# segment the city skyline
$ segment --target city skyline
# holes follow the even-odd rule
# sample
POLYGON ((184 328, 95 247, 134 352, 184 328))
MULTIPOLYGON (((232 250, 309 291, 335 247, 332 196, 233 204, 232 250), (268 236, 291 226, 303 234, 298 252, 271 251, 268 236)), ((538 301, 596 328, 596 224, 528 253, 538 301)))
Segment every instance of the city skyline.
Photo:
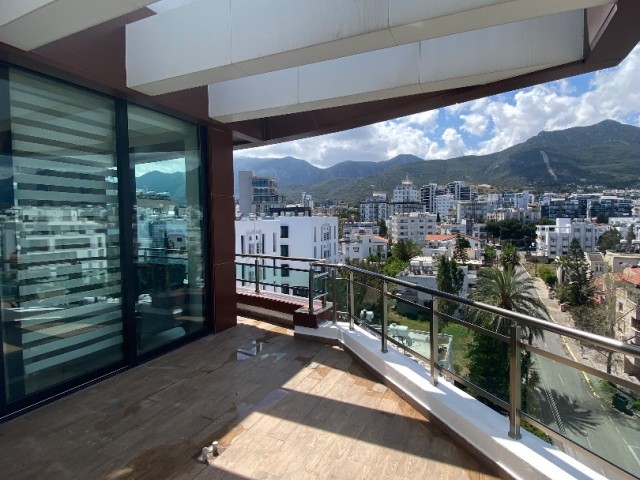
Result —
POLYGON ((413 154, 426 159, 446 159, 466 155, 494 153, 524 141, 544 130, 555 130, 595 124, 607 118, 640 127, 640 95, 636 82, 640 75, 640 47, 636 46, 626 59, 617 67, 472 101, 337 133, 257 148, 235 151, 235 157, 253 157, 276 158, 290 156, 303 159, 319 167, 328 167, 343 161, 383 161, 401 154, 413 154))

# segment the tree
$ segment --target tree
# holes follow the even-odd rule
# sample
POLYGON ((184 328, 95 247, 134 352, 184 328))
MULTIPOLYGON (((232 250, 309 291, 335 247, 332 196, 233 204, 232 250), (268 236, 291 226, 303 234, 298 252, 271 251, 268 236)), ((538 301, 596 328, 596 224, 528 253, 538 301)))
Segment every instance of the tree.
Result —
POLYGON ((591 281, 591 276, 590 267, 578 240, 574 238, 569 246, 568 255, 560 257, 557 261, 561 269, 561 277, 562 285, 559 291, 559 298, 561 302, 567 303, 571 306, 594 306, 595 287, 591 281))
MULTIPOLYGON (((622 287, 615 279, 614 275, 609 272, 602 276, 603 284, 602 282, 601 302, 593 306, 577 306, 571 309, 571 314, 575 324, 576 328, 605 337, 616 339, 616 332, 618 324, 628 312, 620 311, 616 310, 617 302, 617 296, 622 287)), ((603 348, 590 344, 586 344, 606 357, 606 368, 607 373, 611 374, 614 355, 616 353, 612 350, 603 348)))
POLYGON ((385 221, 383 220, 385 219, 381 219, 378 223, 379 229, 379 235, 386 238, 388 234, 388 229, 385 221))
POLYGON ((441 213, 437 212, 436 223, 439 224, 441 223, 441 219, 440 214, 441 213))
POLYGON ((608 224, 609 219, 607 214, 605 212, 601 212, 597 214, 596 218, 596 222, 603 224, 608 224))
POLYGON ((497 252, 494 246, 486 245, 484 248, 483 254, 483 258, 484 264, 489 266, 493 266, 496 260, 497 256, 497 252))
MULTIPOLYGON (((511 311, 545 319, 549 318, 548 310, 537 295, 531 279, 523 268, 509 266, 503 270, 497 267, 485 268, 480 271, 473 299, 485 303, 503 308, 511 311)), ((472 343, 469 349, 469 378, 475 384, 507 402, 509 391, 509 344, 475 331, 472 343)), ((474 323, 503 335, 509 335, 511 321, 498 315, 472 308, 468 312, 467 318, 474 323)), ((526 391, 531 382, 529 378, 530 353, 522 351, 521 365, 523 402, 526 402, 526 391)), ((531 344, 534 337, 543 337, 542 329, 523 326, 522 335, 531 344)))
POLYGON ((471 247, 471 245, 467 238, 460 234, 456 234, 456 241, 453 255, 454 259, 461 263, 465 263, 469 260, 466 249, 471 247))
POLYGON ((548 287, 553 288, 558 283, 558 279, 554 268, 547 265, 543 265, 538 268, 538 273, 540 277, 545 283, 548 287))
MULTIPOLYGON (((436 280, 438 290, 456 295, 460 292, 464 283, 464 271, 458 267, 455 259, 449 260, 445 255, 440 255, 438 262, 436 280)), ((457 303, 443 300, 438 309, 448 315, 453 315, 457 309, 457 303)))
POLYGON ((413 257, 419 255, 422 251, 421 247, 413 241, 409 239, 402 239, 394 244, 392 247, 392 256, 399 260, 407 262, 413 257))
POLYGON ((614 228, 603 233, 598 240, 597 245, 599 250, 603 252, 610 250, 615 250, 620 244, 621 236, 618 230, 614 228))
MULTIPOLYGON (((480 302, 485 303, 518 313, 545 319, 549 318, 548 310, 536 293, 533 282, 524 269, 520 267, 509 267, 502 269, 496 267, 480 269, 473 299, 480 302)), ((470 309, 468 318, 471 322, 505 335, 509 332, 510 322, 503 317, 476 309, 470 309)), ((541 337, 543 333, 539 330, 522 327, 528 338, 541 337)))
POLYGON ((515 268, 519 263, 519 259, 517 250, 513 244, 508 243, 503 246, 501 255, 500 259, 500 263, 504 269, 510 268, 515 268))

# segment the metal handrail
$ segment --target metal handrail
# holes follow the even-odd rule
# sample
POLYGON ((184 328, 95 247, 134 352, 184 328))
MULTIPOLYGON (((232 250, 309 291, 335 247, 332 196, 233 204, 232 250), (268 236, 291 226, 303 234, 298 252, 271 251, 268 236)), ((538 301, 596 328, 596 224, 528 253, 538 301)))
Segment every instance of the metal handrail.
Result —
POLYGON ((530 316, 444 292, 426 287, 410 282, 398 279, 348 265, 338 264, 322 263, 323 267, 346 269, 352 272, 361 273, 385 281, 410 288, 433 296, 452 301, 502 316, 531 327, 539 328, 559 334, 567 336, 625 354, 640 357, 640 347, 573 328, 557 324, 530 316))
POLYGON ((302 257, 278 256, 273 255, 257 254, 252 254, 236 253, 234 257, 242 257, 262 259, 282 260, 289 261, 296 261, 312 263, 320 265, 326 265, 322 262, 326 262, 322 259, 302 257))

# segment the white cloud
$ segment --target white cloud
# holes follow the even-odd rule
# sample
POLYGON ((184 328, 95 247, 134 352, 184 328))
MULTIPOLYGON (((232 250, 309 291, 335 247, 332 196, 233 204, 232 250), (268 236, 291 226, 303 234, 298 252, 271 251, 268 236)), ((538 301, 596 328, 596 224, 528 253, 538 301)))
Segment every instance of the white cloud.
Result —
POLYGON ((423 158, 449 158, 465 154, 484 154, 499 151, 526 140, 544 130, 554 130, 593 124, 608 118, 640 126, 640 45, 617 67, 590 75, 591 80, 587 85, 584 78, 560 80, 519 91, 514 94, 503 94, 425 112, 344 132, 237 152, 241 156, 281 157, 289 155, 304 159, 318 166, 329 166, 345 160, 385 160, 403 153, 410 153, 423 158))
POLYGON ((489 124, 489 119, 487 116, 476 113, 472 113, 468 114, 461 114, 460 117, 463 121, 463 124, 460 129, 474 136, 482 136, 485 132, 489 124))

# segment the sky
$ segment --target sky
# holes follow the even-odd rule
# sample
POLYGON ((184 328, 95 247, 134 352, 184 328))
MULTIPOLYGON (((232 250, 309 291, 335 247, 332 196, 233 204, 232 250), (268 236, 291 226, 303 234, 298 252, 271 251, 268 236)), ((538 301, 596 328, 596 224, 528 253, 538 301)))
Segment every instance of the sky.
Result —
POLYGON ((319 167, 328 167, 343 161, 378 161, 387 160, 401 154, 412 154, 425 159, 447 159, 464 155, 493 153, 522 142, 544 130, 555 130, 591 125, 606 119, 611 119, 640 127, 640 43, 619 66, 613 68, 468 102, 337 133, 269 146, 237 151, 236 157, 268 157, 277 158, 290 156, 306 160, 319 167))

